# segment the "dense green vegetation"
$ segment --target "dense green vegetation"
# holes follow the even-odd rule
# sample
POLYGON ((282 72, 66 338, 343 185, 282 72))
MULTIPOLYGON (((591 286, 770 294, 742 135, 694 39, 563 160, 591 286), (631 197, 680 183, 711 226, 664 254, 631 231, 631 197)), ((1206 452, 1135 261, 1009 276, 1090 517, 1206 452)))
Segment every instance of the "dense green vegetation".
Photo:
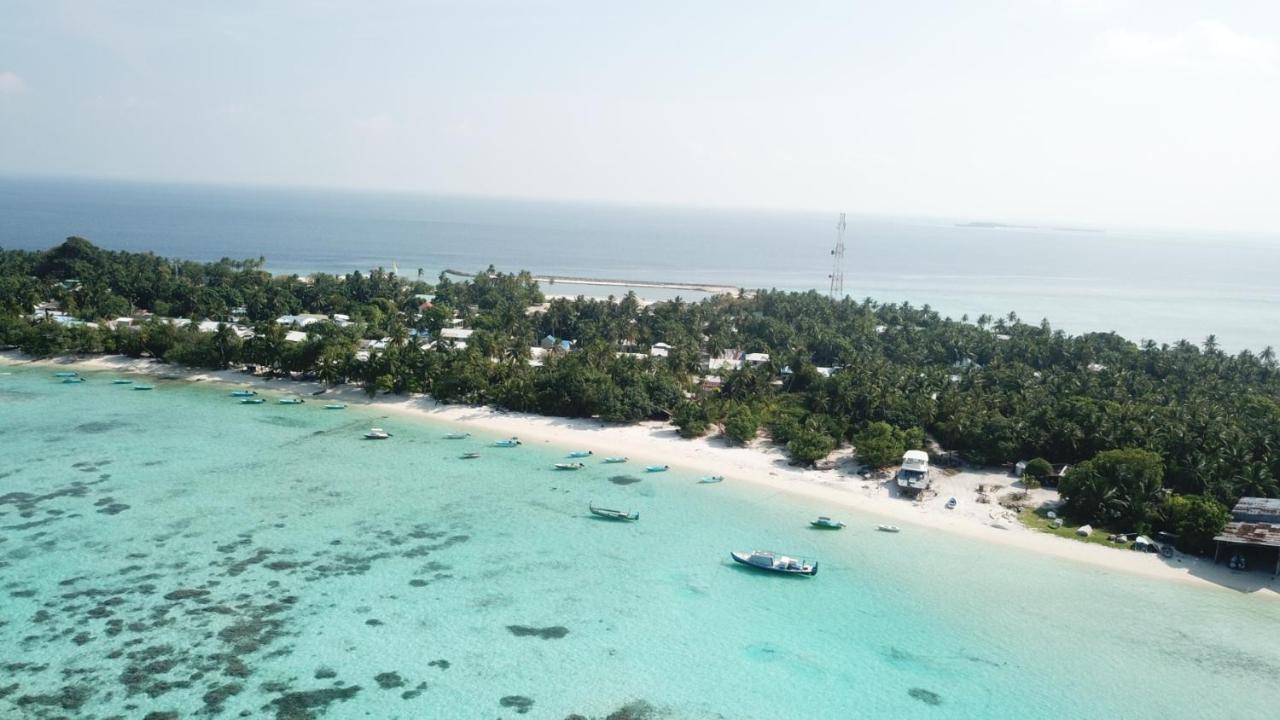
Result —
POLYGON ((272 277, 259 260, 198 263, 103 250, 74 238, 47 252, 0 251, 0 341, 33 354, 117 352, 212 368, 248 362, 277 373, 301 373, 330 383, 357 382, 371 392, 427 392, 443 402, 489 403, 514 410, 621 421, 669 417, 685 438, 721 431, 733 442, 746 443, 764 432, 802 464, 820 460, 841 443, 856 442, 869 465, 885 465, 928 435, 975 463, 1009 463, 1034 456, 1076 465, 1061 486, 1071 512, 1081 520, 1115 526, 1193 526, 1243 495, 1277 496, 1279 471, 1280 377, 1274 352, 1226 354, 1214 342, 1137 345, 1109 332, 1071 336, 1015 317, 951 320, 926 307, 827 298, 817 293, 760 292, 752 296, 718 296, 694 304, 678 300, 644 306, 631 294, 619 301, 554 300, 541 312, 526 311, 545 299, 529 275, 486 272, 467 282, 410 282, 380 270, 346 276, 272 277), (149 310, 159 316, 229 321, 238 306, 255 337, 243 341, 227 327, 204 333, 153 319, 131 328, 75 327, 26 318, 34 306, 49 299, 86 322, 149 310), (721 371, 718 389, 699 385, 705 359, 729 349, 770 354, 768 363, 721 371), (273 317, 298 312, 350 315, 350 327, 321 322, 307 327, 304 342, 288 342, 273 317), (463 348, 421 347, 457 317, 475 331, 463 348), (529 365, 530 349, 546 336, 573 340, 572 350, 550 352, 539 367, 529 365), (672 346, 666 358, 632 357, 660 341, 672 346), (365 361, 356 359, 361 340, 386 339, 365 361), (1170 510, 1170 493, 1195 504, 1170 510), (430 305, 414 296, 433 293, 430 305))

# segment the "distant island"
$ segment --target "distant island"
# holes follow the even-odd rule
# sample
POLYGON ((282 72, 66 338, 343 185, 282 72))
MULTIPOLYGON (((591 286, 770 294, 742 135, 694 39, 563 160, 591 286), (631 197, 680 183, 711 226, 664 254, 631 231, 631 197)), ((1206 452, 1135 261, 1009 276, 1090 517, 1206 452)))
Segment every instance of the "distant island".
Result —
POLYGON ((1009 224, 985 221, 975 221, 966 223, 957 223, 955 227, 996 229, 1045 230, 1059 232, 1086 233, 1102 233, 1106 230, 1095 228, 1074 227, 1064 226, 1039 226, 1031 225, 1009 224))
POLYGON ((435 282, 410 281, 381 269, 344 275, 271 276, 261 259, 204 263, 167 259, 147 253, 108 252, 79 237, 46 251, 0 250, 0 345, 37 357, 111 353, 209 369, 244 368, 257 374, 361 386, 366 393, 425 393, 442 403, 485 404, 514 411, 628 423, 649 419, 668 421, 687 439, 714 433, 739 446, 765 436, 799 465, 820 464, 838 448, 851 446, 870 469, 891 466, 909 449, 926 448, 936 459, 990 465, 1026 464, 1028 481, 1059 482, 1065 511, 1074 520, 1125 533, 1167 530, 1190 552, 1205 552, 1240 496, 1280 496, 1280 370, 1273 350, 1228 355, 1215 342, 1137 345, 1113 333, 1070 334, 1016 316, 949 319, 926 307, 829 298, 816 292, 764 291, 645 303, 631 293, 616 299, 547 299, 529 272, 503 273, 491 267, 459 283, 442 274, 435 282))

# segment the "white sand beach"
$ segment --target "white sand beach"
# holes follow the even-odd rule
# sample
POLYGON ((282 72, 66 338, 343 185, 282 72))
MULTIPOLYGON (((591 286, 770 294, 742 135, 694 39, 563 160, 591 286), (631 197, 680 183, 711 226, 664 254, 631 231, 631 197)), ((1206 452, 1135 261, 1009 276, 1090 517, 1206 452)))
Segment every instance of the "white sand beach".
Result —
MULTIPOLYGON (((1176 553, 1172 559, 1053 536, 1022 525, 998 504, 977 502, 979 486, 998 486, 996 497, 1017 489, 1014 477, 996 468, 935 473, 935 494, 919 502, 897 497, 888 479, 862 478, 847 448, 834 454, 835 468, 820 470, 792 467, 780 448, 759 441, 748 447, 732 447, 717 437, 683 441, 669 424, 658 422, 618 425, 587 419, 571 419, 505 412, 487 407, 441 405, 424 396, 381 396, 372 400, 357 388, 348 386, 326 392, 325 401, 372 404, 392 415, 424 417, 498 435, 519 437, 524 443, 545 443, 607 455, 627 456, 635 464, 666 464, 701 474, 723 475, 726 482, 749 482, 783 492, 811 505, 814 513, 840 518, 842 508, 873 515, 908 532, 922 526, 1017 548, 1066 561, 1084 563, 1114 571, 1280 598, 1280 580, 1264 572, 1234 572, 1209 560, 1176 553), (954 510, 944 508, 948 498, 954 496, 959 502, 954 510)), ((203 371, 119 356, 33 360, 17 352, 0 352, 0 365, 36 364, 54 367, 160 375, 193 381, 214 381, 305 396, 323 388, 319 384, 258 377, 235 371, 203 371)), ((1036 503, 1057 499, 1053 490, 1034 490, 1030 499, 1036 503)))

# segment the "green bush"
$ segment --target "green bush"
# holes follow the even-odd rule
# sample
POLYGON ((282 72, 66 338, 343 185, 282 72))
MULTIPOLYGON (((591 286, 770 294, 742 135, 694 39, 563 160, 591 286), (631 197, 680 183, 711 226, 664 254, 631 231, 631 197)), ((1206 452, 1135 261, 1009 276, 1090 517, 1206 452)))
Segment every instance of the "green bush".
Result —
POLYGON ((869 466, 879 468, 891 465, 899 461, 906 450, 919 447, 924 436, 918 428, 900 430, 887 423, 881 422, 872 422, 853 437, 858 457, 869 466))
POLYGON ((1196 554, 1205 554, 1213 549, 1213 538, 1223 529, 1230 519, 1230 513, 1226 507, 1212 498, 1201 496, 1172 495, 1166 498, 1160 510, 1160 522, 1162 527, 1178 536, 1177 545, 1181 551, 1196 554))

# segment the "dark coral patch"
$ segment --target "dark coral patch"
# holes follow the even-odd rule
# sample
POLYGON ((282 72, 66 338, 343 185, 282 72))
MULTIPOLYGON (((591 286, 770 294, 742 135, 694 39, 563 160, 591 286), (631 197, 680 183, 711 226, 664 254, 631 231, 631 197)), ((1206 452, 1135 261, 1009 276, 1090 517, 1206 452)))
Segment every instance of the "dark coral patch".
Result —
POLYGON ((609 482, 614 484, 623 486, 637 483, 642 481, 638 478, 622 475, 609 477, 609 482))
POLYGON ((276 720, 311 720, 324 711, 327 706, 334 702, 347 700, 353 697, 361 690, 360 686, 341 687, 301 692, 289 692, 272 701, 271 705, 276 707, 276 720))
POLYGON ((406 684, 403 679, 397 672, 384 672, 375 676, 375 680, 380 688, 385 689, 392 689, 402 687, 406 684))

